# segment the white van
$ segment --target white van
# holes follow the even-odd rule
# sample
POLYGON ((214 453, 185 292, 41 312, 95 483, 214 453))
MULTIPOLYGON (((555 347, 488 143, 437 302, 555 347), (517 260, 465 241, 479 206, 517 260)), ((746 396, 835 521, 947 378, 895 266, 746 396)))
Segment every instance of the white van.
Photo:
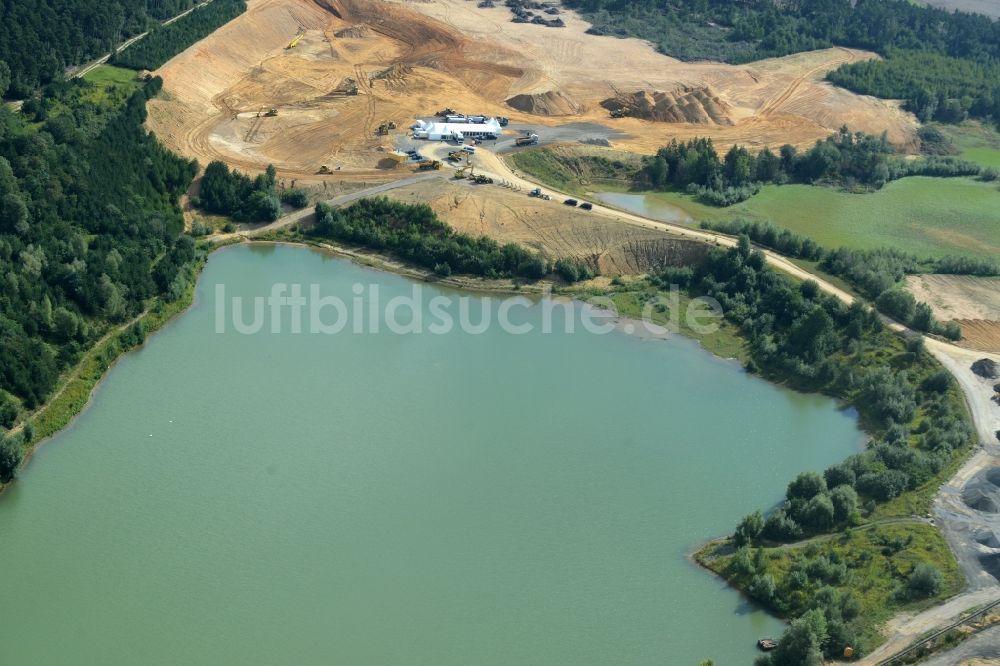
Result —
POLYGON ((473 154, 476 152, 476 148, 474 146, 466 145, 468 146, 463 146, 462 150, 468 153, 473 154))

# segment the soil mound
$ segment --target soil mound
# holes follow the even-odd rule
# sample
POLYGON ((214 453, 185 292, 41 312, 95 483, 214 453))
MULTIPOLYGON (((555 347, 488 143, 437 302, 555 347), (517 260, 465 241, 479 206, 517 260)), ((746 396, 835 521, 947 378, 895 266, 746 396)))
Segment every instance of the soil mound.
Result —
POLYGON ((979 560, 984 570, 998 580, 1000 580, 1000 555, 994 554, 984 555, 979 557, 979 560))
POLYGON ((560 91, 549 91, 542 93, 517 95, 506 100, 506 104, 517 110, 535 115, 554 116, 574 115, 580 112, 580 107, 575 101, 560 91))
POLYGON ((730 106, 723 101, 707 86, 697 87, 685 86, 668 92, 641 90, 630 93, 622 93, 601 102, 602 106, 610 111, 614 117, 628 116, 658 122, 727 125, 734 125, 730 115, 730 106))
POLYGON ((967 488, 963 493, 962 497, 965 504, 971 508, 984 513, 1000 513, 1000 499, 998 499, 996 489, 991 490, 983 485, 967 488))
POLYGON ((360 39, 368 37, 370 34, 370 28, 365 24, 358 24, 343 29, 334 33, 334 36, 338 38, 349 39, 360 39))
POLYGON ((979 544, 989 548, 1000 548, 1000 540, 992 531, 984 531, 975 536, 975 540, 979 544))
POLYGON ((995 486, 1000 487, 1000 467, 995 467, 988 470, 984 473, 984 477, 987 481, 995 486))

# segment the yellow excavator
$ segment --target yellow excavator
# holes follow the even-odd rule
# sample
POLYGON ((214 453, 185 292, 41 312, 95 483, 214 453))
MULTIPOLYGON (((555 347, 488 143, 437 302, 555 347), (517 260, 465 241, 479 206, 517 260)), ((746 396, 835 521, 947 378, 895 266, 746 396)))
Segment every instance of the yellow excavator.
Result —
POLYGON ((454 178, 459 179, 467 176, 472 177, 475 175, 474 166, 471 160, 471 154, 463 151, 465 158, 465 164, 456 170, 454 178))
POLYGON ((292 49, 300 42, 304 35, 305 29, 300 27, 298 32, 288 45, 286 46, 286 50, 292 49))

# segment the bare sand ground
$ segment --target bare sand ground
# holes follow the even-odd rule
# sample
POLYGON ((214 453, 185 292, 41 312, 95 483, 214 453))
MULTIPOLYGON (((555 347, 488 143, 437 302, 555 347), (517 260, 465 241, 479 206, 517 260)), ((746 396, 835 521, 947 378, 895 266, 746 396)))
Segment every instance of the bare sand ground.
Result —
POLYGON ((908 276, 906 283, 907 288, 918 301, 924 301, 930 305, 936 317, 942 321, 956 321, 962 326, 963 334, 962 346, 978 350, 1000 352, 1000 278, 987 278, 968 276, 942 275, 908 276))
MULTIPOLYGON (((543 127, 596 121, 622 132, 615 146, 648 154, 674 137, 711 136, 723 150, 733 143, 752 145, 809 144, 845 124, 860 130, 886 132, 898 145, 910 146, 916 121, 894 103, 847 93, 821 81, 824 73, 846 62, 875 56, 850 49, 829 49, 739 66, 710 63, 682 63, 662 55, 644 41, 585 35, 588 23, 564 11, 565 29, 512 23, 507 8, 481 9, 463 0, 400 2, 380 0, 250 0, 247 12, 165 64, 157 73, 164 78, 164 95, 150 103, 149 125, 171 149, 206 162, 216 158, 252 171, 273 162, 285 178, 315 178, 320 165, 342 169, 335 177, 391 180, 407 175, 388 167, 387 153, 399 144, 412 120, 449 106, 470 112, 509 116, 513 122, 543 127), (633 118, 611 119, 601 102, 618 93, 673 92, 690 88, 711 105, 714 121, 698 123, 657 122, 633 118), (391 120, 401 128, 387 136, 375 135, 377 126, 391 120), (527 95, 529 113, 510 107, 506 100, 527 95), (285 48, 301 28, 304 37, 293 49, 285 48), (260 110, 277 108, 277 117, 258 117, 260 110)), ((681 110, 702 118, 695 108, 681 110)))
POLYGON ((605 275, 628 275, 642 273, 657 269, 669 262, 681 263, 684 258, 691 259, 704 253, 704 244, 667 237, 661 230, 639 228, 621 224, 610 218, 566 206, 554 199, 549 201, 528 197, 525 190, 515 191, 494 185, 475 185, 465 181, 434 179, 390 191, 385 194, 391 198, 410 203, 428 203, 437 214, 457 230, 474 235, 485 235, 502 243, 513 242, 539 250, 551 258, 572 258, 585 261, 605 275))

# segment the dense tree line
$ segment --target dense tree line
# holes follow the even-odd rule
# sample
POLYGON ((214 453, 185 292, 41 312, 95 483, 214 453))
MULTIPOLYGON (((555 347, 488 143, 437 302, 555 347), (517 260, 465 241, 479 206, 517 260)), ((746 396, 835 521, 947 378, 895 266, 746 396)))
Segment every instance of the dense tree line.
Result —
MULTIPOLYGON (((794 384, 855 400, 870 422, 890 433, 898 426, 907 426, 915 413, 936 415, 921 426, 921 434, 938 442, 937 430, 951 423, 949 415, 936 409, 950 409, 940 398, 951 389, 950 384, 926 392, 920 388, 930 365, 919 346, 899 356, 892 370, 884 366, 883 356, 866 354, 865 350, 875 346, 898 347, 896 339, 882 326, 876 315, 859 301, 849 306, 825 293, 811 280, 797 285, 789 279, 766 267, 763 253, 752 249, 748 237, 741 236, 738 246, 725 251, 715 248, 695 271, 669 270, 657 279, 664 283, 676 283, 717 299, 727 318, 748 338, 751 355, 750 367, 781 376, 794 384)), ((892 444, 907 441, 906 435, 886 438, 892 444)), ((938 444, 926 448, 937 450, 938 444)))
POLYGON ((119 65, 135 69, 156 69, 179 53, 246 11, 246 0, 214 0, 166 26, 154 26, 146 37, 116 55, 113 62, 119 65))
POLYGON ((960 58, 983 61, 1000 58, 1000 26, 985 16, 920 6, 905 0, 794 0, 779 3, 772 0, 745 0, 737 3, 730 0, 567 0, 566 4, 583 12, 599 32, 636 36, 650 40, 669 55, 685 59, 712 57, 731 62, 741 62, 837 45, 872 50, 888 56, 893 49, 912 49, 960 58), (689 38, 671 39, 678 34, 688 33, 689 38))
MULTIPOLYGON (((760 664, 820 664, 822 658, 838 656, 844 645, 858 646, 861 629, 858 604, 845 590, 850 570, 834 551, 826 555, 804 548, 792 557, 792 570, 778 580, 770 575, 760 546, 776 542, 790 542, 814 535, 842 531, 860 523, 879 505, 929 482, 973 442, 973 434, 952 377, 929 359, 918 336, 904 343, 882 326, 875 314, 859 303, 850 306, 822 293, 814 282, 797 283, 765 267, 763 254, 752 249, 745 235, 734 249, 714 249, 695 271, 667 270, 659 279, 662 284, 686 280, 689 290, 716 298, 726 316, 750 342, 749 367, 797 386, 837 396, 858 408, 873 436, 868 449, 821 473, 803 472, 788 484, 783 504, 765 516, 754 511, 737 524, 731 542, 738 549, 725 574, 756 599, 793 619, 777 650, 760 664)), ((913 571, 899 594, 919 598, 936 594, 941 574, 925 568, 913 571)))
POLYGON ((53 86, 42 95, 63 111, 36 126, 27 117, 0 106, 0 373, 0 403, 14 399, 23 407, 34 408, 49 396, 60 372, 69 366, 107 330, 140 313, 149 297, 176 297, 187 285, 178 283, 179 263, 191 257, 179 239, 184 225, 177 201, 196 173, 196 163, 179 158, 165 149, 144 128, 146 99, 160 90, 160 79, 153 79, 123 103, 102 108, 78 104, 74 91, 94 85, 78 80, 53 86))
POLYGON ((391 253, 403 259, 446 276, 454 272, 494 278, 513 277, 539 279, 549 271, 544 257, 512 243, 502 245, 486 237, 475 237, 457 232, 441 221, 426 204, 404 204, 380 197, 361 200, 345 209, 335 209, 320 202, 316 207, 316 223, 312 229, 313 235, 360 244, 372 249, 391 253))
POLYGON ((852 133, 844 126, 840 131, 816 143, 810 150, 801 153, 791 145, 783 145, 777 154, 766 147, 755 155, 744 147, 735 145, 720 159, 711 139, 697 138, 684 142, 673 141, 648 159, 639 175, 653 187, 681 189, 698 196, 705 203, 726 206, 745 200, 758 192, 761 183, 830 183, 849 188, 880 188, 889 181, 912 175, 948 177, 978 175, 981 170, 977 164, 949 157, 934 156, 907 161, 898 155, 885 136, 874 136, 860 132, 852 133))
POLYGON ((873 60, 844 65, 826 76, 831 82, 859 93, 884 98, 905 100, 905 108, 915 114, 923 123, 933 120, 952 123, 960 122, 971 116, 1000 120, 1000 58, 984 62, 941 55, 937 53, 902 50, 892 52, 890 59, 873 60))
POLYGON ((567 0, 567 5, 579 9, 594 25, 591 32, 645 38, 658 46, 665 54, 687 60, 705 58, 730 62, 743 62, 838 45, 877 51, 884 59, 846 65, 829 77, 831 81, 854 91, 886 98, 907 100, 907 108, 926 121, 931 118, 951 123, 968 116, 1000 118, 1000 23, 985 16, 928 7, 905 0, 796 0, 785 2, 770 0, 745 0, 737 3, 730 0, 567 0))
POLYGON ((777 251, 787 256, 818 262, 825 272, 842 278, 862 294, 873 301, 881 311, 916 330, 938 334, 956 340, 961 338, 961 328, 955 323, 939 324, 927 304, 916 302, 913 296, 899 286, 905 275, 925 273, 959 274, 985 276, 1000 275, 1000 265, 990 260, 948 256, 940 259, 924 259, 892 249, 866 250, 839 249, 827 250, 811 240, 785 229, 780 229, 770 222, 734 220, 727 222, 702 222, 700 227, 736 236, 744 235, 754 242, 777 251))
POLYGON ((213 161, 206 168, 201 180, 199 195, 191 200, 194 205, 212 213, 229 216, 239 221, 260 222, 268 222, 276 220, 281 212, 281 203, 276 188, 276 170, 273 165, 269 165, 264 173, 252 178, 236 169, 230 170, 226 164, 220 161, 213 161))
POLYGON ((38 86, 60 78, 64 69, 108 52, 121 41, 145 30, 151 25, 175 15, 194 5, 194 0, 5 0, 0 6, 0 80, 8 68, 11 82, 9 94, 17 99, 29 96, 38 86))

